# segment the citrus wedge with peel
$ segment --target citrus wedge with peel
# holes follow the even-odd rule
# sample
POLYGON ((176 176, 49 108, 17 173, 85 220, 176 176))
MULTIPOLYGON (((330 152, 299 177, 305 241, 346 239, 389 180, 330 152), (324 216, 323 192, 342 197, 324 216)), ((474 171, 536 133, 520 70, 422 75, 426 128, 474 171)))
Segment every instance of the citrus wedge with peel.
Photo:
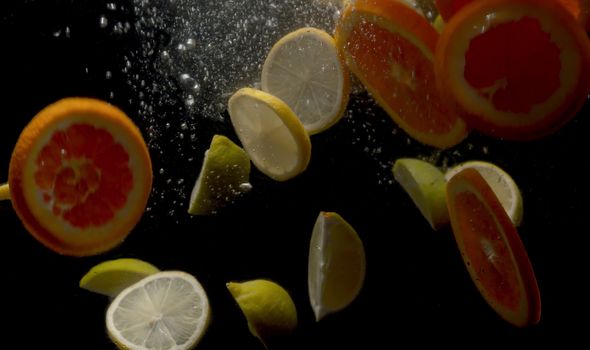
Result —
POLYGON ((83 276, 79 283, 80 287, 87 290, 114 298, 123 290, 144 278, 160 271, 159 269, 151 264, 139 259, 131 258, 121 258, 112 260, 105 261, 94 266, 83 276))
POLYGON ((275 180, 280 181, 291 179, 304 171, 309 163, 311 155, 311 144, 309 136, 301 122, 285 102, 269 93, 250 88, 241 88, 229 99, 228 109, 233 127, 245 150, 258 170, 275 180))
POLYGON ((315 134, 323 131, 335 124, 343 115, 347 105, 350 88, 349 73, 343 61, 335 44, 333 37, 324 31, 313 27, 305 27, 294 31, 286 35, 274 44, 269 53, 262 68, 261 81, 262 90, 268 92, 284 101, 301 121, 303 125, 309 134, 315 134))
POLYGON ((470 2, 460 9, 446 24, 436 48, 435 69, 439 90, 444 97, 460 106, 465 112, 464 119, 470 127, 488 135, 506 139, 523 140, 537 139, 555 132, 573 118, 585 103, 590 92, 590 40, 582 27, 562 5, 555 1, 523 0, 490 0, 470 2))
POLYGON ((485 161, 468 161, 456 165, 448 169, 445 174, 445 178, 448 182, 452 177, 465 168, 474 168, 480 173, 490 186, 494 192, 515 226, 519 226, 522 220, 523 212, 523 202, 521 192, 512 177, 505 171, 496 165, 485 161))
POLYGON ((250 190, 251 186, 249 182, 250 166, 250 159, 244 150, 226 137, 221 135, 214 135, 208 150, 206 151, 200 171, 192 191, 189 204, 188 213, 194 215, 207 215, 216 213, 219 210, 233 203, 250 190))
POLYGON ((118 245, 139 221, 145 209, 152 187, 152 168, 148 149, 138 128, 121 110, 105 102, 89 98, 65 98, 44 108, 29 123, 22 132, 12 153, 9 170, 10 195, 13 207, 24 225, 35 238, 50 249, 62 254, 77 256, 84 256, 102 253, 118 245))
POLYGON ((447 184, 447 202, 452 230, 466 267, 474 283, 482 296, 497 314, 514 326, 523 327, 535 324, 540 321, 541 309, 541 302, 539 290, 531 263, 514 225, 491 188, 479 172, 473 168, 465 168, 452 177, 447 184))
POLYGON ((190 274, 179 271, 166 271, 151 275, 130 286, 121 292, 111 303, 106 314, 106 327, 109 336, 119 349, 126 350, 185 350, 194 348, 199 342, 205 333, 210 321, 210 308, 208 298, 201 284, 190 274))
POLYGON ((250 332, 266 345, 275 338, 291 334, 296 328, 298 323, 296 306, 288 292, 281 286, 275 282, 263 279, 257 279, 243 282, 228 282, 226 286, 246 318, 250 332))
POLYGON ((338 214, 334 212, 320 212, 313 228, 308 259, 308 290, 310 302, 317 322, 327 315, 342 310, 352 303, 359 294, 364 282, 366 266, 366 260, 364 248, 361 239, 353 227, 338 214))
POLYGON ((432 228, 436 230, 447 224, 449 220, 445 196, 445 191, 446 183, 444 174, 440 169, 426 161, 420 159, 410 158, 400 158, 395 161, 392 170, 395 179, 410 197, 432 228))
POLYGON ((351 3, 344 9, 337 26, 335 35, 337 47, 341 50, 348 67, 358 78, 376 101, 387 113, 399 127, 403 129, 408 135, 422 143, 440 148, 446 148, 456 145, 466 137, 468 132, 465 124, 455 106, 440 98, 440 94, 436 87, 434 71, 434 53, 439 35, 428 20, 413 7, 399 0, 358 0, 351 3))

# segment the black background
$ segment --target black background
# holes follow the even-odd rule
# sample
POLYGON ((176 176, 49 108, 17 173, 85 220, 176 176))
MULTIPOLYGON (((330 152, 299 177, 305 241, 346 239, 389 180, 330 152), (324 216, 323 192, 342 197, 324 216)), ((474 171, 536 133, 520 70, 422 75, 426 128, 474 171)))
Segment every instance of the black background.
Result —
MULTIPOLYGON (((588 323, 588 250, 586 246, 590 163, 588 103, 576 118, 557 133, 540 141, 523 143, 495 140, 474 133, 458 147, 441 153, 407 140, 403 132, 392 133, 394 124, 360 92, 351 97, 349 114, 329 131, 312 137, 312 161, 306 173, 285 183, 274 182, 253 168, 251 179, 253 190, 238 203, 215 216, 192 218, 181 209, 170 215, 173 199, 154 198, 164 191, 168 177, 185 178, 185 193, 190 193, 203 154, 213 134, 220 133, 237 140, 228 120, 199 120, 196 140, 193 145, 195 161, 189 167, 184 156, 176 155, 173 136, 162 133, 159 145, 151 144, 154 169, 167 168, 166 177, 155 171, 154 194, 150 211, 121 246, 103 255, 85 258, 61 257, 37 243, 24 229, 8 202, 0 203, 3 315, 5 340, 14 338, 24 348, 115 349, 105 334, 104 317, 108 299, 78 288, 78 280, 97 262, 120 257, 135 257, 151 262, 163 270, 180 269, 196 275, 208 293, 213 311, 213 322, 198 348, 217 349, 238 346, 242 349, 264 349, 260 342, 249 334, 244 317, 225 288, 226 281, 266 278, 279 282, 290 292, 298 308, 299 326, 296 333, 274 348, 313 348, 321 346, 355 348, 393 348, 410 341, 413 347, 423 344, 452 345, 459 348, 500 343, 538 345, 552 341, 589 343, 583 335, 588 323), (400 187, 393 181, 388 166, 398 157, 432 156, 440 166, 445 158, 450 164, 475 158, 494 162, 511 174, 522 190, 525 205, 524 220, 519 231, 537 275, 542 296, 543 314, 540 324, 526 329, 515 329, 500 319, 483 301, 468 276, 448 227, 434 233, 400 187), (357 229, 364 243, 367 256, 367 277, 361 294, 349 308, 315 323, 307 295, 307 252, 312 227, 319 210, 337 211, 357 229), (380 146, 378 156, 387 166, 366 151, 380 146), (359 113, 363 108, 377 113, 359 113), (363 133, 361 125, 372 125, 363 133)), ((122 37, 101 30, 96 23, 106 1, 23 1, 3 3, 0 8, 0 81, 3 87, 0 102, 0 181, 6 181, 11 151, 23 127, 44 106, 66 96, 89 96, 104 99, 125 110, 145 133, 148 123, 137 115, 136 94, 121 75, 105 80, 104 70, 122 67, 123 57, 140 44, 132 32, 122 37), (55 36, 67 26, 71 34, 55 36)), ((164 112, 173 107, 163 104, 156 107, 164 112)), ((133 23, 133 11, 123 14, 133 23)))

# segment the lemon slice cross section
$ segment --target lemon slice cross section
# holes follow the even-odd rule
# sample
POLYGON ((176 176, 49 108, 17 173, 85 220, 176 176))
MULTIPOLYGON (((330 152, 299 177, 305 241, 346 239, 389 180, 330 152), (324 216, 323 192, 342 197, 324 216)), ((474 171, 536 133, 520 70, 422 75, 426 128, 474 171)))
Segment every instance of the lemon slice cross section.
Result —
POLYGON ((166 349, 185 350, 194 348, 206 332, 210 319, 210 308, 207 296, 202 286, 192 275, 179 271, 164 271, 147 277, 127 288, 118 295, 109 306, 106 316, 106 325, 109 336, 119 349, 132 350, 162 350, 166 349))
POLYGON ((522 221, 523 213, 523 201, 521 191, 511 176, 505 171, 496 165, 485 161, 474 160, 464 162, 448 169, 445 175, 447 181, 460 171, 466 168, 473 168, 478 171, 490 186, 515 226, 519 226, 522 221))
POLYGON ((79 283, 80 287, 87 290, 114 298, 123 290, 144 278, 160 271, 157 267, 147 262, 133 258, 122 258, 105 261, 100 263, 91 268, 82 278, 79 283))
POLYGON ((281 38, 271 49, 263 65, 261 77, 261 88, 286 102, 303 124, 309 134, 315 134, 325 130, 340 120, 346 108, 350 91, 350 82, 349 73, 332 36, 324 31, 313 27, 305 27, 294 31, 281 38))
POLYGON ((256 337, 262 341, 265 345, 274 338, 286 335, 294 331, 297 326, 297 312, 296 307, 289 293, 281 286, 275 282, 263 279, 257 279, 243 282, 228 282, 226 285, 232 296, 247 319, 250 332, 256 337))
POLYGON ((366 265, 365 251, 361 240, 354 228, 338 214, 333 212, 320 212, 313 228, 310 245, 308 267, 308 289, 310 302, 317 321, 327 315, 341 310, 351 304, 358 295, 364 282, 366 265))
POLYGON ((252 188, 249 182, 250 166, 250 159, 244 150, 226 137, 221 135, 214 135, 209 148, 205 153, 204 159, 198 176, 191 194, 188 213, 194 215, 203 215, 214 214, 219 210, 233 203, 240 197, 252 188))
POLYGON ((263 173, 277 181, 284 181, 292 178, 303 172, 309 163, 311 156, 311 144, 310 139, 301 122, 285 102, 271 94, 251 88, 241 88, 229 99, 228 110, 232 124, 242 145, 256 167, 263 173))

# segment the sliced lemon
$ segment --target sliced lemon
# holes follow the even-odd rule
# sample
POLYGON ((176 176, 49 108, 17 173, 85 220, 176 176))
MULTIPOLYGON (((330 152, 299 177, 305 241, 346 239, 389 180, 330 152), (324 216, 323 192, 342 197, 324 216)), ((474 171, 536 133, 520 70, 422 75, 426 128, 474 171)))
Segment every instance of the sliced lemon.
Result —
POLYGON ((105 261, 94 266, 83 276, 78 285, 84 289, 114 298, 123 290, 144 278, 155 273, 159 272, 159 269, 151 264, 141 260, 132 258, 123 258, 119 259, 105 261))
POLYGON ((336 123, 343 115, 347 105, 350 88, 350 80, 348 71, 340 55, 334 39, 331 35, 322 30, 310 27, 306 27, 294 31, 281 38, 271 49, 263 65, 261 79, 262 90, 270 93, 286 102, 303 124, 309 134, 315 134, 325 130, 336 123))
POLYGON ((447 181, 460 171, 466 168, 473 168, 478 171, 490 186, 515 226, 519 226, 522 220, 523 212, 523 202, 521 192, 512 177, 506 172, 495 164, 483 161, 469 161, 459 164, 451 168, 446 172, 445 177, 447 181))
POLYGON ((352 226, 343 219, 339 214, 332 212, 320 212, 313 228, 310 246, 308 268, 308 290, 311 305, 317 321, 327 315, 341 310, 348 306, 358 295, 364 282, 366 264, 365 251, 359 236, 352 226))
POLYGON ((194 215, 203 215, 214 214, 219 210, 233 203, 240 197, 252 188, 249 182, 250 166, 250 159, 244 150, 226 137, 221 135, 214 135, 209 148, 205 153, 201 169, 191 194, 188 213, 194 215))
POLYGON ((278 181, 284 181, 296 176, 305 170, 310 160, 311 154, 311 144, 310 139, 301 122, 287 105, 280 99, 268 93, 250 88, 241 88, 229 99, 228 109, 233 126, 244 148, 257 168, 266 175, 278 181))
POLYGON ((240 283, 236 282, 230 282, 226 284, 228 289, 247 319, 249 329, 252 334, 259 339, 266 345, 268 341, 278 336, 286 335, 294 331, 297 326, 297 313, 295 305, 291 297, 287 291, 277 283, 267 280, 261 279, 257 279, 240 283))
POLYGON ((445 198, 446 194, 446 183, 444 175, 442 171, 433 165, 423 160, 410 158, 401 158, 395 161, 392 171, 395 179, 407 193, 434 230, 436 230, 449 223, 449 217, 445 198))
POLYGON ((108 308, 106 316, 106 324, 108 333, 113 342, 121 349, 130 350, 156 350, 167 349, 182 350, 191 349, 196 346, 206 331, 210 320, 210 310, 208 298, 202 286, 192 275, 178 271, 167 271, 157 273, 147 277, 122 291, 113 301, 108 308))

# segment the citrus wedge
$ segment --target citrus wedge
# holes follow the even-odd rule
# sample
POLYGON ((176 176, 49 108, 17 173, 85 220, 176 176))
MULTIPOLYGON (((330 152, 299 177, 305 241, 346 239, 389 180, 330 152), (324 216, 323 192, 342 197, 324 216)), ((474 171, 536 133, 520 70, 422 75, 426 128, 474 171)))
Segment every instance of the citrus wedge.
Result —
POLYGON ((320 29, 310 27, 306 27, 294 31, 281 38, 271 49, 263 65, 261 77, 261 86, 263 90, 283 100, 293 111, 300 120, 309 134, 314 134, 324 131, 341 119, 346 108, 350 90, 349 73, 339 53, 332 36, 320 29))
POLYGON ((410 158, 399 158, 394 164, 392 170, 395 180, 399 183, 409 196, 433 229, 437 230, 444 225, 448 224, 449 220, 445 196, 446 181, 443 172, 433 165, 423 160, 410 158))
POLYGON ((191 194, 188 213, 194 215, 207 215, 216 213, 219 210, 233 203, 240 197, 252 188, 249 182, 250 166, 250 159, 244 150, 226 137, 221 135, 214 135, 209 148, 205 153, 201 169, 191 194))
POLYGON ((480 173, 492 189, 515 226, 519 226, 522 220, 523 210, 523 204, 521 192, 512 177, 502 169, 491 163, 483 161, 468 161, 459 164, 447 170, 444 177, 448 181, 457 173, 466 168, 474 168, 480 173))
POLYGON ((47 247, 61 254, 80 256, 102 253, 118 245, 138 222, 145 209, 152 185, 152 171, 149 153, 139 130, 121 110, 105 102, 88 98, 66 98, 48 106, 37 114, 23 130, 14 149, 10 163, 9 175, 10 192, 13 206, 24 225, 33 236, 47 247))
POLYGON ((229 99, 228 109, 233 126, 245 150, 250 157, 253 163, 261 172, 278 181, 284 181, 294 177, 304 171, 309 163, 311 155, 311 144, 309 136, 301 122, 289 107, 280 99, 268 93, 250 88, 241 88, 229 99))
POLYGON ((160 270, 151 264, 141 260, 132 258, 122 258, 118 259, 105 261, 94 266, 83 276, 79 283, 80 287, 87 290, 114 298, 123 290, 128 287, 146 277, 158 272, 160 270))
POLYGON ((335 36, 337 45, 342 52, 349 68, 359 79, 377 102, 399 126, 413 138, 425 144, 443 148, 447 148, 457 144, 467 136, 465 124, 453 107, 442 100, 436 88, 433 61, 435 48, 439 35, 427 19, 406 3, 396 0, 357 0, 349 4, 343 12, 337 27, 335 36))
POLYGON ((448 21, 441 35, 436 51, 435 68, 439 89, 446 99, 453 100, 466 111, 465 121, 480 132, 503 138, 521 140, 535 139, 553 133, 575 116, 577 112, 585 102, 590 91, 590 41, 583 30, 564 7, 554 1, 522 0, 491 0, 470 2, 448 21))
POLYGON ((210 321, 210 308, 207 296, 202 286, 192 275, 178 271, 166 271, 151 275, 130 286, 121 292, 111 303, 106 314, 106 323, 108 335, 118 348, 124 350, 161 350, 166 349, 185 350, 194 348, 205 333, 210 321))
POLYGON ((490 186, 477 170, 467 167, 455 175, 449 181, 447 187, 447 199, 452 229, 464 262, 471 277, 486 302, 504 319, 511 324, 521 327, 537 323, 540 318, 541 308, 540 295, 534 272, 523 245, 515 228, 490 186))
POLYGON ((259 279, 242 282, 228 282, 226 285, 229 291, 246 317, 248 323, 248 327, 251 333, 266 345, 274 338, 290 334, 296 329, 298 321, 296 307, 291 297, 287 291, 277 283, 267 280, 259 279))
POLYGON ((364 282, 366 265, 365 251, 361 240, 354 228, 338 214, 333 212, 320 212, 313 228, 309 251, 308 274, 308 284, 309 298, 317 322, 329 314, 342 310, 352 303, 359 294, 364 282))

